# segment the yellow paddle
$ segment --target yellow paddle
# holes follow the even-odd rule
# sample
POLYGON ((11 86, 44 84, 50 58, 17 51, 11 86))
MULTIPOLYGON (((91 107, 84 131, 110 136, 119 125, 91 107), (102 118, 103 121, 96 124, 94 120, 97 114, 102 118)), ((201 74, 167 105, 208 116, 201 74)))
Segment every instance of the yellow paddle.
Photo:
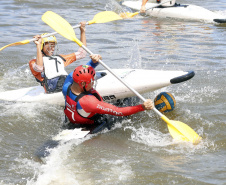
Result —
MULTIPOLYGON (((132 13, 128 12, 119 14, 120 17, 125 18, 130 18, 134 17, 134 16, 139 14, 140 12, 141 11, 132 13)), ((157 3, 159 4, 149 7, 151 8, 146 9, 146 11, 150 9, 151 9, 155 8, 161 5, 171 1, 172 0, 167 0, 161 3, 157 3)))
MULTIPOLYGON (((48 11, 42 16, 42 20, 60 34, 66 38, 70 40, 75 42, 84 49, 90 54, 93 54, 81 41, 77 39, 74 31, 70 24, 64 19, 60 16, 54 12, 48 11)), ((192 144, 196 144, 200 142, 201 138, 198 134, 187 125, 184 123, 179 121, 169 120, 166 116, 161 113, 155 108, 153 110, 160 116, 162 120, 164 120, 167 124, 169 131, 173 138, 182 141, 188 141, 194 143, 192 144)), ((104 67, 122 83, 136 95, 142 100, 145 102, 147 100, 143 97, 135 90, 119 77, 104 63, 100 60, 99 59, 99 63, 104 67)))
MULTIPOLYGON (((88 25, 96 23, 104 23, 113 21, 122 19, 121 17, 114 12, 112 11, 103 11, 105 12, 101 12, 95 15, 93 19, 87 22, 87 26, 88 25)), ((25 40, 18 42, 13 43, 5 46, 1 48, 0 47, 0 51, 1 51, 6 48, 11 46, 24 45, 29 43, 33 41, 35 41, 35 39, 31 39, 29 40, 25 40)), ((42 38, 57 34, 57 32, 55 32, 42 36, 42 38)), ((75 28, 73 29, 78 28, 80 27, 80 23, 79 25, 76 25, 71 28, 75 28)))

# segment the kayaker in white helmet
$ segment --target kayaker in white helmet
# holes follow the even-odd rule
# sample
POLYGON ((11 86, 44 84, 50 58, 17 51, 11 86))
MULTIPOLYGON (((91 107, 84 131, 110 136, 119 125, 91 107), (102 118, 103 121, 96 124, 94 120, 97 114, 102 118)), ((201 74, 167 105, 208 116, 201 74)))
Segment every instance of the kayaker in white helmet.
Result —
MULTIPOLYGON (((51 36, 42 38, 42 36, 46 35, 48 33, 43 33, 45 34, 33 36, 37 40, 33 42, 36 44, 37 51, 36 58, 31 60, 29 63, 30 69, 35 78, 44 88, 46 93, 51 93, 60 92, 62 91, 62 87, 67 75, 68 75, 66 71, 65 72, 65 67, 77 60, 79 60, 85 57, 86 55, 86 51, 82 48, 80 47, 77 52, 65 55, 55 55, 56 51, 57 41, 55 36, 51 36)), ((85 28, 86 22, 81 22, 80 31, 80 39, 86 47, 86 41, 85 28)))

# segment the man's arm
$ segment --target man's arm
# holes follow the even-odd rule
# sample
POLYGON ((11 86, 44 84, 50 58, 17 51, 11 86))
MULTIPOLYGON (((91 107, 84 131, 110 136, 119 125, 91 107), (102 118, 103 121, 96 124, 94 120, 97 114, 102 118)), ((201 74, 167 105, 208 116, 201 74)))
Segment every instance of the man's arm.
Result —
POLYGON ((36 63, 38 66, 42 66, 43 68, 43 60, 41 48, 42 43, 42 39, 40 35, 37 35, 33 37, 36 39, 34 42, 36 45, 37 50, 36 63))
POLYGON ((91 60, 85 65, 88 65, 94 68, 100 63, 97 62, 101 59, 102 59, 101 55, 97 54, 94 54, 90 56, 91 60))
POLYGON ((143 0, 142 3, 140 11, 140 13, 145 13, 145 8, 146 10, 145 6, 148 0, 143 0))
POLYGON ((88 113, 89 113, 108 114, 118 116, 126 116, 134 114, 141 111, 144 111, 142 104, 134 106, 124 107, 117 107, 111 104, 104 102, 98 100, 95 96, 91 95, 86 95, 79 100, 79 102, 84 111, 88 113))
POLYGON ((72 79, 73 72, 71 72, 67 77, 65 80, 62 90, 62 92, 64 96, 65 98, 67 94, 67 90, 69 86, 73 83, 73 77, 72 79))
POLYGON ((80 22, 81 26, 80 27, 80 39, 82 43, 86 46, 86 39, 85 30, 86 22, 80 22))

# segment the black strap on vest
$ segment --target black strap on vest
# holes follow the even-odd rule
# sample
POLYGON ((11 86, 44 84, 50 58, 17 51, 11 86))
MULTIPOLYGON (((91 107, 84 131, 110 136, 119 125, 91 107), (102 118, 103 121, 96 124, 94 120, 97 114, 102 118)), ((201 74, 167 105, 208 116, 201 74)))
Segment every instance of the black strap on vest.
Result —
MULTIPOLYGON (((77 96, 74 100, 76 102, 80 101, 78 100, 80 99, 84 96, 89 94, 89 92, 83 92, 78 95, 77 96)), ((71 89, 72 84, 68 87, 67 91, 67 95, 68 97, 71 89)), ((72 91, 72 93, 73 93, 73 92, 72 91)))
POLYGON ((38 82, 42 85, 40 86, 43 86, 44 88, 45 80, 42 80, 42 81, 36 78, 35 78, 37 82, 38 82))
MULTIPOLYGON (((44 53, 45 56, 50 58, 50 60, 55 60, 56 71, 58 72, 59 70, 58 69, 58 65, 56 64, 61 62, 57 60, 58 59, 51 56, 45 55, 44 53)), ((54 55, 60 57, 65 63, 66 59, 59 55, 54 55)))
MULTIPOLYGON (((101 101, 101 97, 96 93, 92 93, 89 91, 85 91, 87 92, 83 92, 78 95, 75 99, 74 101, 76 102, 80 101, 78 100, 81 99, 83 96, 88 95, 90 94, 95 96, 99 101, 101 101)), ((69 93, 71 89, 72 84, 68 87, 67 92, 67 96, 69 96, 69 93)))

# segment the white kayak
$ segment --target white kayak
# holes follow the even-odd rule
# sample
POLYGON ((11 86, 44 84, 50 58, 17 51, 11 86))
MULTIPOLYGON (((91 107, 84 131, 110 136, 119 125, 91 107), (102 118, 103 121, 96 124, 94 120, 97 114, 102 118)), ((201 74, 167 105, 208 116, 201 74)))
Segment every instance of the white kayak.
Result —
POLYGON ((49 156, 51 152, 51 150, 59 146, 60 145, 64 144, 73 140, 81 140, 78 142, 83 142, 85 137, 88 135, 93 134, 95 134, 107 128, 105 124, 106 123, 103 123, 92 130, 88 130, 83 128, 65 129, 64 129, 57 134, 56 136, 52 137, 52 139, 48 140, 40 147, 39 147, 35 153, 36 156, 44 162, 45 162, 45 157, 49 156), (95 130, 94 131, 94 132, 91 131, 95 130))
MULTIPOLYGON (((222 23, 226 23, 226 17, 199 6, 187 4, 181 5, 183 4, 177 4, 177 2, 174 6, 170 7, 165 7, 159 6, 155 8, 151 9, 148 8, 150 8, 157 5, 156 3, 147 3, 145 7, 150 10, 146 10, 146 14, 150 16, 162 18, 172 18, 188 20, 199 21, 213 22, 222 23)), ((136 11, 139 11, 141 7, 141 1, 125 1, 121 4, 132 9, 136 11)))
POLYGON ((45 162, 45 157, 49 156, 51 152, 51 150, 61 145, 63 145, 71 141, 76 140, 76 143, 81 143, 88 139, 92 138, 92 136, 94 136, 102 131, 107 129, 109 130, 113 127, 116 122, 120 122, 124 119, 126 119, 126 117, 119 117, 112 119, 111 120, 111 115, 108 115, 108 117, 104 117, 109 121, 103 120, 97 125, 93 125, 87 128, 86 126, 78 126, 75 128, 68 128, 67 123, 64 124, 64 128, 56 135, 51 138, 51 139, 46 141, 43 145, 36 150, 35 155, 44 162, 45 162))
MULTIPOLYGON (((168 71, 154 70, 132 69, 115 69, 113 71, 130 85, 138 92, 142 94, 143 93, 149 92, 168 86, 172 84, 179 83, 187 80, 195 76, 193 71, 186 72, 182 71, 168 71)), ((0 100, 6 101, 23 102, 34 102, 54 104, 64 105, 64 98, 62 92, 49 94, 46 94, 42 86, 35 86, 21 89, 2 92, 0 92, 0 100)), ((108 102, 114 100, 121 99, 134 96, 134 94, 109 72, 105 70, 97 72, 98 78, 96 87, 95 89, 99 92, 102 97, 104 101, 108 102)))

